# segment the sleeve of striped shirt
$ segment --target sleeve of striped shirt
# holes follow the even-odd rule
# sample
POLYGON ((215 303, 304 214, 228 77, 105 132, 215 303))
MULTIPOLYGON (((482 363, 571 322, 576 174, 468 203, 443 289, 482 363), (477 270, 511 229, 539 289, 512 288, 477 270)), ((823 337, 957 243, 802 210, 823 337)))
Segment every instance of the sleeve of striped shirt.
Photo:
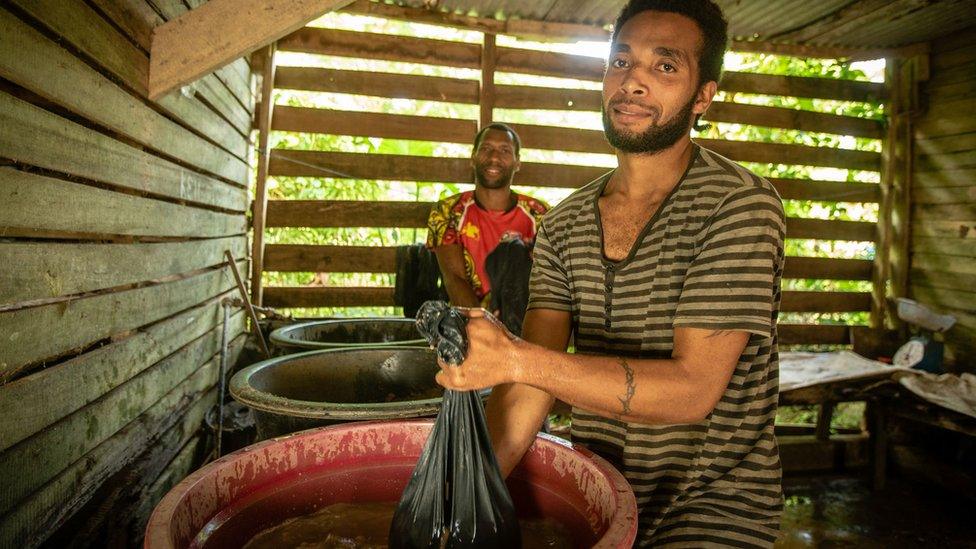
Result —
POLYGON ((572 299, 569 281, 567 272, 551 242, 545 223, 540 223, 533 251, 533 264, 531 272, 529 287, 529 301, 526 309, 550 309, 564 311, 570 311, 572 307, 572 299))
POLYGON ((781 270, 785 224, 782 203, 773 190, 759 186, 741 188, 729 195, 711 218, 696 256, 687 270, 673 323, 674 327, 690 327, 717 330, 739 330, 766 336, 771 334, 778 283, 781 270))

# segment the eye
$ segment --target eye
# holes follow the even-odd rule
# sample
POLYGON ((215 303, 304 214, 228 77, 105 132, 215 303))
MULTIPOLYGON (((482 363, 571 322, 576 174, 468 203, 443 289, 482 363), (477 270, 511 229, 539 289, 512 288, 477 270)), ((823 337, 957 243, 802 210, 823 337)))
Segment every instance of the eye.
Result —
POLYGON ((671 73, 676 71, 677 70, 675 66, 669 63, 663 63, 659 66, 663 72, 671 73))
POLYGON ((627 64, 626 60, 619 58, 615 59, 613 59, 610 63, 611 67, 616 68, 626 68, 627 64))

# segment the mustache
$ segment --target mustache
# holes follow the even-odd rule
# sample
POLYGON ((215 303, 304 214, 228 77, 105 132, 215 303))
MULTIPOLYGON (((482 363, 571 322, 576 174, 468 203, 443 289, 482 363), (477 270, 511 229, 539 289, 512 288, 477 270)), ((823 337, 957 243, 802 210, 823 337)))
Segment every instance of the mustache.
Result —
POLYGON ((632 99, 620 98, 622 99, 613 99, 608 103, 608 107, 612 108, 620 106, 631 106, 636 107, 641 110, 658 116, 661 112, 656 108, 632 99))

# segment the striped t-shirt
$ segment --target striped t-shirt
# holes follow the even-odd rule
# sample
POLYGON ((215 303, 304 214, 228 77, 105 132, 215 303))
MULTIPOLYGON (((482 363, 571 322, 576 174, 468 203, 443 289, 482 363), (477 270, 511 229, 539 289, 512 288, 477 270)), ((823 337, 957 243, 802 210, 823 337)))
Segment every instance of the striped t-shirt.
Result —
POLYGON ((770 183, 720 155, 696 146, 688 171, 649 221, 626 259, 615 263, 604 258, 598 201, 611 174, 584 186, 553 209, 542 221, 535 248, 529 307, 571 312, 576 352, 644 358, 671 358, 675 327, 747 331, 751 335, 725 391, 713 412, 701 423, 678 425, 649 425, 608 419, 579 408, 573 410, 572 437, 618 466, 634 489, 640 511, 638 544, 659 546, 671 544, 698 547, 715 543, 734 546, 771 546, 776 537, 782 505, 780 460, 773 430, 778 390, 778 357, 776 331, 783 260, 784 216, 781 199, 770 183))

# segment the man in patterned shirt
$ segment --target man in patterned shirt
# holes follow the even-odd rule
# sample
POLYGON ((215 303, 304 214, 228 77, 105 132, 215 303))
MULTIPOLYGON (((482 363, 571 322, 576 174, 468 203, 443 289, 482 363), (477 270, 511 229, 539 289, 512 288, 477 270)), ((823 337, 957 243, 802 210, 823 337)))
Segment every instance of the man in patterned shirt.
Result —
POLYGON ((691 141, 689 131, 717 93, 728 28, 719 8, 709 0, 630 0, 615 24, 603 88, 604 125, 607 138, 616 151, 619 167, 565 199, 540 223, 522 340, 506 332, 482 310, 468 310, 469 355, 460 367, 443 366, 437 380, 448 388, 468 390, 494 386, 487 412, 493 445, 504 475, 514 468, 534 438, 539 423, 556 397, 573 405, 572 437, 618 466, 633 487, 639 507, 638 546, 773 546, 782 506, 780 460, 773 432, 778 390, 777 316, 779 307, 785 221, 781 200, 770 182, 691 141), (572 334, 576 353, 565 353, 572 334))
POLYGON ((429 217, 427 246, 435 252, 449 298, 454 305, 469 307, 489 306, 491 286, 485 266, 487 257, 502 240, 519 239, 528 244, 534 243, 537 222, 548 209, 544 202, 511 191, 512 180, 519 167, 520 139, 513 129, 503 123, 492 123, 481 129, 475 137, 471 161, 476 189, 442 199, 435 205, 429 217))

